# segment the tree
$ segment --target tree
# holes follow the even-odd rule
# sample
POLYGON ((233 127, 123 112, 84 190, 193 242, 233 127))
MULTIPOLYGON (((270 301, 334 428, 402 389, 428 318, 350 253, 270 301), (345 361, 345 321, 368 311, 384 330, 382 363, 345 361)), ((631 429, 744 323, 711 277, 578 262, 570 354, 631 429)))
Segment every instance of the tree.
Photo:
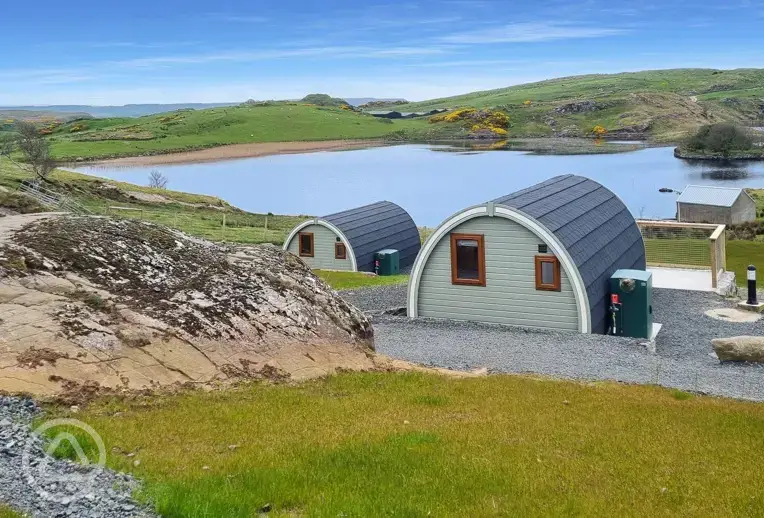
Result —
POLYGON ((162 189, 166 189, 169 182, 168 178, 163 175, 160 171, 156 170, 152 170, 149 175, 149 187, 153 188, 162 189))
POLYGON ((9 134, 0 134, 0 159, 4 156, 9 156, 16 150, 16 141, 15 137, 9 134))
POLYGON ((745 129, 732 124, 724 123, 720 123, 701 127, 696 134, 689 138, 685 145, 689 149, 695 151, 703 151, 722 154, 724 156, 729 156, 732 151, 745 151, 753 148, 753 139, 750 133, 745 129))
POLYGON ((41 180, 45 180, 55 168, 55 162, 50 155, 50 148, 48 140, 43 137, 37 128, 33 123, 22 121, 18 121, 15 125, 15 129, 17 136, 15 140, 15 144, 24 156, 25 160, 36 176, 41 180))

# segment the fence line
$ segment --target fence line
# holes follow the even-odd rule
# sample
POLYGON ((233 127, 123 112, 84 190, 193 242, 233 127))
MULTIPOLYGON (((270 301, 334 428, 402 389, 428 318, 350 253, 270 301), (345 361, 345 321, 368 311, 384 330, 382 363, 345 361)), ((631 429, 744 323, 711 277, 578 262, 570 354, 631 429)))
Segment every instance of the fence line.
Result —
POLYGON ((726 270, 726 225, 650 220, 636 220, 644 240, 647 256, 647 263, 651 266, 711 270, 712 288, 717 288, 720 273, 726 270))

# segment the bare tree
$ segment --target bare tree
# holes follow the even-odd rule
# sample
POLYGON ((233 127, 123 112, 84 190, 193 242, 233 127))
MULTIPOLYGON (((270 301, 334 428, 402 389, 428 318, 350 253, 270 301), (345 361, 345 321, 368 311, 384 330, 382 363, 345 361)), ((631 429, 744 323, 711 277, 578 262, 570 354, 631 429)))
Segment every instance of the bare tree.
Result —
POLYGON ((15 143, 24 156, 25 160, 32 170, 35 175, 41 180, 45 180, 48 176, 55 168, 55 162, 50 155, 50 148, 49 143, 33 123, 22 121, 18 121, 15 125, 15 129, 18 134, 15 143))
POLYGON ((160 171, 156 170, 152 170, 149 175, 149 187, 161 189, 166 189, 169 181, 160 171))

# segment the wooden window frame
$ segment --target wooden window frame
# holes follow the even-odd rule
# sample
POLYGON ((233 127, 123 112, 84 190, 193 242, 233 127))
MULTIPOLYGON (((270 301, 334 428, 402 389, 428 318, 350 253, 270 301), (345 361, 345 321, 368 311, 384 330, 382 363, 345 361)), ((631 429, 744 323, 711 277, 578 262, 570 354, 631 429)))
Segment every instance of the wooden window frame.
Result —
POLYGON ((535 255, 535 278, 536 290, 547 291, 561 291, 561 272, 559 259, 553 255, 535 255), (551 284, 546 284, 542 282, 542 263, 546 263, 553 263, 554 267, 553 271, 554 277, 554 282, 551 284))
POLYGON ((471 234, 451 233, 450 238, 451 266, 451 280, 453 285, 461 285, 486 287, 485 256, 484 235, 471 234), (462 279, 458 278, 457 250, 457 240, 473 240, 478 242, 478 279, 462 279))
POLYGON ((347 258, 347 249, 343 242, 336 242, 335 245, 335 259, 342 260, 346 260, 347 258), (342 250, 342 254, 340 254, 340 249, 342 250))
POLYGON ((314 234, 309 232, 299 232, 298 235, 298 253, 300 257, 314 257, 315 250, 314 245, 314 234), (310 238, 310 242, 311 244, 310 249, 310 253, 303 253, 302 246, 302 239, 304 235, 310 238))

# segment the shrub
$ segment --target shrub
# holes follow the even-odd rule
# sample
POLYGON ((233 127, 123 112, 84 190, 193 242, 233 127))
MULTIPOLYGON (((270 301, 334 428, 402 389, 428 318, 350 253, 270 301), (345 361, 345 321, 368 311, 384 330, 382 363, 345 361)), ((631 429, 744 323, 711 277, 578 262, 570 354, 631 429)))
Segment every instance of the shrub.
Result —
POLYGON ((700 128, 697 133, 689 138, 685 143, 685 147, 690 150, 697 151, 704 151, 726 155, 733 151, 747 150, 753 148, 753 139, 749 132, 743 128, 727 123, 718 123, 720 124, 707 125, 700 128))
POLYGON ((592 130, 592 132, 596 137, 600 137, 604 136, 607 132, 607 131, 604 127, 600 125, 596 125, 592 130))

